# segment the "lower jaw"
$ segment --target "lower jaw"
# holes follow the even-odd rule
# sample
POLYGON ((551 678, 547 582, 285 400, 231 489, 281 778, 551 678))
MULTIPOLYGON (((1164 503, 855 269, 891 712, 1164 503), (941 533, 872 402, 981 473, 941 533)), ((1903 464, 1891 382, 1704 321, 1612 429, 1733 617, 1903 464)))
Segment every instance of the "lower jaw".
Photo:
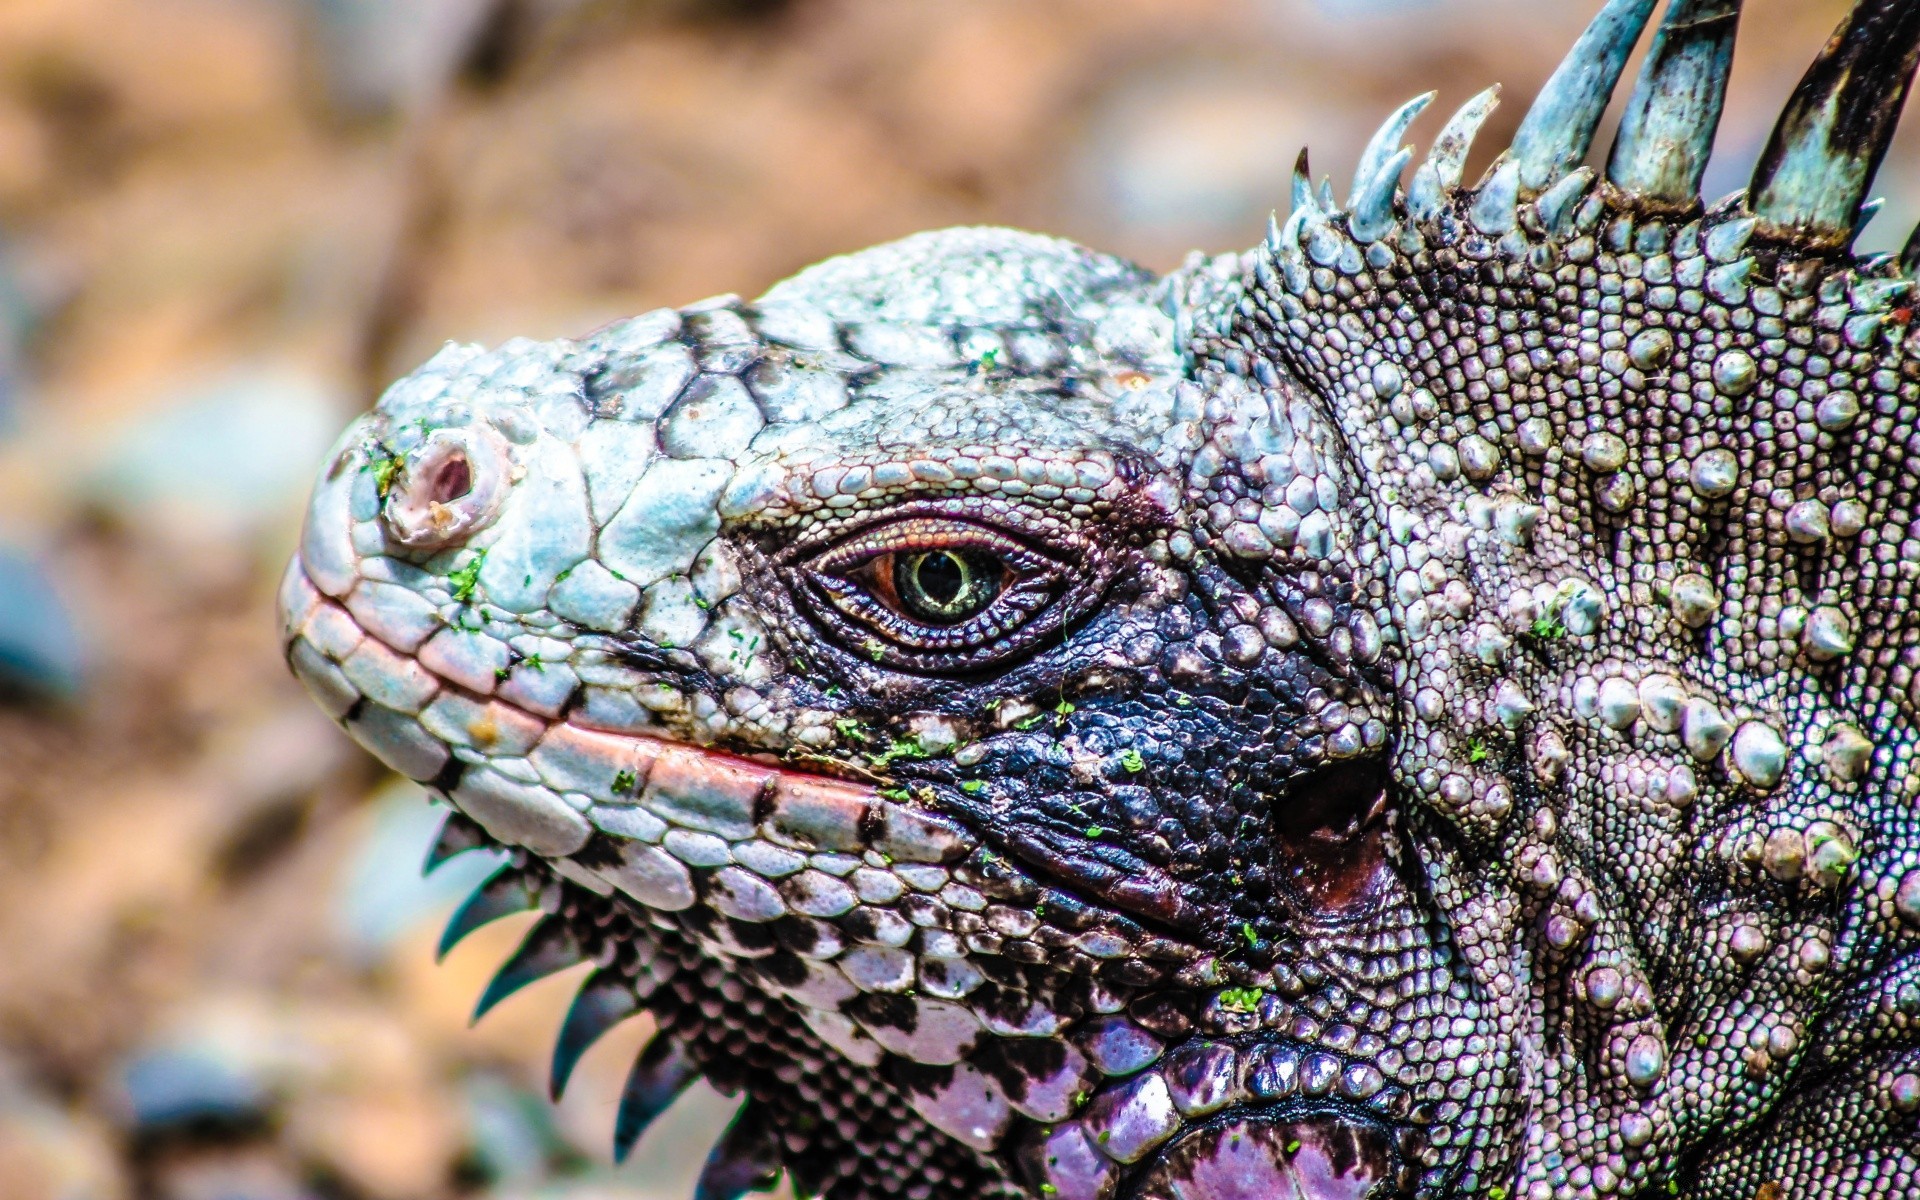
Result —
POLYGON ((1133 1200, 1383 1200, 1410 1194, 1400 1181, 1390 1131, 1375 1122, 1336 1111, 1289 1108, 1231 1112, 1181 1136, 1136 1173, 1125 1192, 1133 1200))

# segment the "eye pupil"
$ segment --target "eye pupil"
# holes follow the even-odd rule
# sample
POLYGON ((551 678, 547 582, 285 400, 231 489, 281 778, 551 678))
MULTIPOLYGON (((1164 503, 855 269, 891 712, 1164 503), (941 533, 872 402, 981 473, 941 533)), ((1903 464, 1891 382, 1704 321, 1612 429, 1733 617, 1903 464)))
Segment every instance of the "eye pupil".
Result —
POLYGON ((894 585, 901 602, 911 615, 921 619, 947 623, 962 621, 986 609, 1000 589, 1000 560, 980 552, 944 549, 899 555, 895 560, 894 585))
POLYGON ((924 595, 936 605, 949 606, 961 598, 968 586, 970 573, 966 563, 950 551, 918 556, 914 571, 915 581, 924 595))

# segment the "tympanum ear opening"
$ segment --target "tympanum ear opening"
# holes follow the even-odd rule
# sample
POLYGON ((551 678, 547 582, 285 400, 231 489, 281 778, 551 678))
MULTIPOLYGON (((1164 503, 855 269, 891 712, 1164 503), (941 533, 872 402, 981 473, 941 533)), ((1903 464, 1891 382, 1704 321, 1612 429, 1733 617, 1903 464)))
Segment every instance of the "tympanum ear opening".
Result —
POLYGON ((1304 779, 1273 804, 1270 822, 1275 841, 1275 878, 1316 911, 1339 913, 1365 905, 1374 895, 1383 874, 1392 870, 1384 849, 1385 767, 1377 758, 1338 762, 1304 779))

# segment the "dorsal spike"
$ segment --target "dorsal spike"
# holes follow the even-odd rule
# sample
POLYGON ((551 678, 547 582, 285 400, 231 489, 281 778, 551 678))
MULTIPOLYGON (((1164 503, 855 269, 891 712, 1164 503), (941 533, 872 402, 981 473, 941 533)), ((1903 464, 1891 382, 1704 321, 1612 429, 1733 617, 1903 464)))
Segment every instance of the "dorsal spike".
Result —
POLYGON ((1465 165, 1475 139, 1487 119, 1498 106, 1500 98, 1500 87, 1495 85, 1475 95, 1456 111, 1437 137, 1425 164, 1433 168, 1439 185, 1443 192, 1457 188, 1463 178, 1465 165))
POLYGON ((639 1010, 640 1005, 631 979, 608 967, 592 974, 575 998, 557 1036, 550 1067, 549 1091, 552 1100, 559 1101, 575 1067, 588 1048, 614 1027, 639 1010))
POLYGON ((1912 276, 1920 273, 1920 226, 1916 226, 1905 244, 1900 257, 1901 270, 1905 274, 1912 276))
POLYGON ((1854 227, 1858 211, 1889 144, 1920 57, 1920 5, 1908 0, 1860 0, 1794 91, 1760 159, 1750 191, 1752 208, 1767 233, 1827 246, 1843 245, 1854 227))
POLYGON ((658 1031, 636 1059, 624 1086, 615 1122, 613 1154, 616 1162, 624 1162, 648 1126, 676 1100, 702 1072, 675 1038, 658 1031))
POLYGON ((1867 200, 1859 209, 1848 241, 1857 241, 1859 237, 1885 207, 1886 202, 1883 197, 1867 200))
POLYGON ((1590 148, 1594 133, 1635 43, 1651 15, 1655 0, 1609 0, 1540 92, 1516 133, 1511 150, 1522 190, 1530 195, 1544 189, 1581 164, 1590 148))
POLYGON ((1400 151, 1402 142, 1411 124, 1428 106, 1438 93, 1429 91, 1408 101, 1393 112, 1375 133, 1360 157, 1356 169, 1347 208, 1357 211, 1363 196, 1376 181, 1385 165, 1400 151))
POLYGON ((1280 232, 1273 256, 1282 273, 1286 287, 1297 294, 1304 290, 1308 278, 1305 254, 1301 242, 1309 221, 1317 215, 1317 210, 1296 210, 1280 232))
POLYGON ((480 826, 462 813, 450 810, 422 866, 422 875, 429 875, 452 858, 469 851, 487 846, 489 842, 480 826))
POLYGON ((536 923, 520 946, 494 976, 476 1006, 472 1019, 477 1022, 498 1003, 530 983, 583 961, 585 955, 569 924, 560 916, 550 915, 536 923))
POLYGON ((1582 166, 1541 194, 1534 203, 1542 227, 1552 236, 1563 236, 1571 230, 1575 211, 1592 186, 1595 177, 1591 167, 1582 166))
POLYGON ((1497 85, 1477 94, 1453 114, 1436 139, 1428 155, 1416 169, 1408 186, 1407 207, 1410 215, 1419 220, 1431 219, 1438 213, 1459 185, 1473 141, 1486 119, 1498 104, 1500 91, 1497 85))
POLYGON ((776 1129, 769 1113, 758 1101, 750 1098, 744 1103, 710 1153, 695 1187, 694 1200, 737 1200, 748 1192, 769 1190, 777 1183, 782 1166, 782 1158, 776 1129))
POLYGON ((1692 206, 1696 200, 1723 110, 1742 0, 1673 0, 1646 57, 1636 88, 1629 100, 1608 162, 1607 180, 1629 195, 1667 205, 1692 206))
POLYGON ((525 885, 518 871, 504 865, 492 875, 465 900, 449 920, 436 950, 436 960, 443 959, 450 950, 472 932, 496 920, 535 907, 536 899, 525 885))
POLYGON ((1481 185, 1469 215, 1474 226, 1483 233, 1497 237, 1515 229, 1517 217, 1519 165, 1511 159, 1503 157, 1490 168, 1487 178, 1481 185))
POLYGON ((1303 147, 1296 160, 1291 179, 1291 206, 1294 214, 1306 209, 1318 209, 1313 190, 1308 148, 1303 147))
POLYGON ((1355 195, 1349 220, 1349 227, 1354 237, 1363 244, 1379 240, 1392 228, 1394 220, 1393 202, 1398 189, 1399 178, 1412 157, 1411 148, 1403 148, 1380 165, 1373 179, 1355 195))

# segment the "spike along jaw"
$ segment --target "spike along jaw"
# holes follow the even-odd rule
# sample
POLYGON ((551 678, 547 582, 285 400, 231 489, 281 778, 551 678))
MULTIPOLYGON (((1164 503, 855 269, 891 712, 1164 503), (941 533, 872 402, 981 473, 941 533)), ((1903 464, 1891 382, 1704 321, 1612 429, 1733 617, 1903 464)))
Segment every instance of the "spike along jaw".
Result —
POLYGON ((484 840, 514 854, 453 921, 447 943, 509 911, 544 913, 480 1003, 482 1012, 529 981, 583 959, 598 963, 558 1038, 555 1091, 601 1032, 644 1008, 661 1026, 620 1108, 620 1149, 699 1072, 749 1100, 710 1168, 712 1194, 732 1195, 783 1162, 798 1184, 842 1196, 1135 1195, 1162 1198, 1439 1196, 1477 1171, 1486 1127, 1508 1122, 1513 1062, 1434 915, 1414 897, 1381 797, 1393 703, 1358 472, 1319 406, 1270 371, 1192 373, 1186 339, 1237 290, 1241 258, 1205 261, 1161 282, 1120 262, 1028 234, 962 230, 916 238, 812 269, 749 306, 731 298, 621 323, 581 341, 449 349, 390 390, 344 437, 323 476, 281 598, 290 664, 320 702, 361 744, 459 809, 434 861, 484 840))
POLYGON ((1460 187, 1460 163, 1494 96, 1475 97, 1454 117, 1400 195, 1398 142, 1424 98, 1390 116, 1362 160, 1377 167, 1343 214, 1297 189, 1295 212, 1255 256, 1241 293, 1194 340, 1201 369, 1299 390, 1329 415, 1356 473, 1356 590, 1374 597, 1397 693, 1388 799, 1495 1032, 1418 1078, 1450 1078, 1442 1123, 1488 1114, 1470 1136, 1475 1176, 1514 1195, 1559 1199, 1614 1194, 1907 1196, 1920 1182, 1919 986, 1920 840, 1906 811, 1916 795, 1916 488, 1908 279, 1886 261, 1842 257, 1913 68, 1920 8, 1862 2, 1800 86, 1759 168, 1750 213, 1738 196, 1703 214, 1696 190, 1722 104, 1738 3, 1680 0, 1668 6, 1613 148, 1603 189, 1582 161, 1652 0, 1615 0, 1605 6, 1478 187, 1460 187), (1532 1083, 1516 1098, 1475 1074, 1523 1047, 1532 1083))

